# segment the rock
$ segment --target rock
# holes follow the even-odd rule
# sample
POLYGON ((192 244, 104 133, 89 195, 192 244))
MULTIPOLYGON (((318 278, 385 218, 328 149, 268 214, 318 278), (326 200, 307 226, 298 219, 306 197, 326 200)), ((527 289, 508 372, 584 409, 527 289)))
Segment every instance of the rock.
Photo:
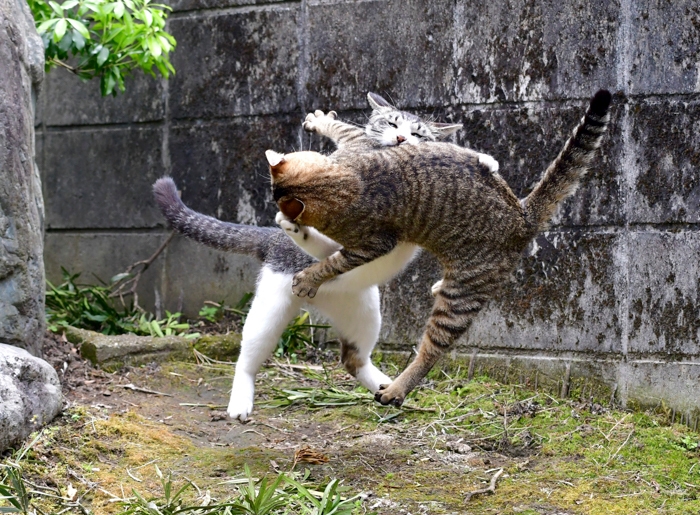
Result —
POLYGON ((45 286, 43 262, 43 230, 44 212, 40 178, 35 164, 34 99, 43 77, 44 54, 43 44, 34 27, 34 22, 26 2, 14 0, 0 0, 0 171, 0 277, 0 340, 26 349, 39 356, 44 328, 44 304, 45 286))
POLYGON ((121 335, 107 335, 87 330, 69 327, 65 333, 68 340, 79 348, 82 356, 94 364, 106 369, 118 369, 125 365, 138 365, 153 362, 161 362, 175 358, 183 359, 191 355, 192 344, 188 339, 178 336, 154 337, 129 334, 121 335))
POLYGON ((83 357, 105 369, 114 370, 126 365, 139 365, 155 362, 162 362, 173 359, 194 359, 194 348, 209 358, 221 361, 235 361, 240 350, 241 335, 235 333, 224 335, 206 335, 194 340, 178 336, 154 337, 129 334, 121 335, 106 335, 92 331, 70 327, 65 331, 66 339, 78 348, 83 357))
POLYGON ((29 354, 26 350, 0 343, 0 452, 20 442, 32 432, 44 426, 59 414, 63 406, 62 393, 57 372, 46 362, 29 354))

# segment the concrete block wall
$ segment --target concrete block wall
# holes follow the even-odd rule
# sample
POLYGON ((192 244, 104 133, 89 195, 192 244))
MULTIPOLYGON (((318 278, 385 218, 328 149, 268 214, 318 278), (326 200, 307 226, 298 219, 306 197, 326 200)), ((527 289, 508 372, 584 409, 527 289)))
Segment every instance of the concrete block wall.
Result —
MULTIPOLYGON (((173 0, 169 28, 179 43, 173 61, 178 73, 168 82, 136 77, 129 82, 127 95, 101 100, 95 84, 82 84, 60 70, 50 73, 37 124, 40 168, 43 172, 47 215, 46 258, 48 279, 59 281, 60 265, 107 279, 133 261, 148 256, 168 234, 150 198, 150 185, 160 174, 171 173, 190 207, 223 219, 261 225, 272 225, 274 214, 263 150, 321 149, 323 143, 302 133, 299 124, 309 109, 335 109, 342 118, 361 122, 367 112, 366 91, 383 93, 404 109, 465 125, 454 141, 494 155, 501 165, 501 172, 519 196, 527 195, 581 116, 589 98, 601 86, 616 91, 613 120, 600 157, 579 191, 563 205, 551 228, 527 249, 512 282, 484 312, 457 350, 476 357, 477 366, 527 381, 563 383, 584 392, 602 388, 624 404, 658 405, 662 400, 692 421, 700 414, 700 265, 700 124, 700 5, 695 1, 638 0, 551 2, 540 0, 500 0, 484 3, 455 0, 295 1, 215 0, 173 0)), ((142 279, 142 299, 152 304, 156 291, 167 307, 194 314, 206 299, 234 302, 254 285, 256 264, 247 258, 223 254, 178 238, 142 279)), ((383 347, 409 349, 418 339, 432 301, 428 288, 440 275, 435 262, 426 254, 383 289, 383 347)))

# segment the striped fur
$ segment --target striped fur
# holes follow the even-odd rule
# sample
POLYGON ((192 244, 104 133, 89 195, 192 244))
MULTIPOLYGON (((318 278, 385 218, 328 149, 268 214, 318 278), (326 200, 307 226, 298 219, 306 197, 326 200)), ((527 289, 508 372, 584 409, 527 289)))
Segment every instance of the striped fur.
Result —
MULTIPOLYGON (((303 211, 293 213, 300 224, 312 226, 340 244, 343 248, 295 275, 292 285, 295 295, 313 297, 321 284, 390 252, 397 244, 405 242, 421 246, 436 255, 443 266, 444 275, 416 358, 399 377, 376 394, 376 399, 383 404, 399 405, 449 347, 467 330, 475 316, 508 278, 526 246, 546 222, 563 197, 573 191, 595 153, 606 125, 610 94, 601 90, 594 98, 583 122, 530 196, 521 203, 501 177, 474 151, 445 143, 432 143, 413 146, 398 146, 364 152, 341 147, 331 157, 309 152, 292 153, 270 162, 274 197, 283 213, 291 198, 303 205, 303 211)), ((333 121, 314 115, 319 122, 329 124, 333 121)))

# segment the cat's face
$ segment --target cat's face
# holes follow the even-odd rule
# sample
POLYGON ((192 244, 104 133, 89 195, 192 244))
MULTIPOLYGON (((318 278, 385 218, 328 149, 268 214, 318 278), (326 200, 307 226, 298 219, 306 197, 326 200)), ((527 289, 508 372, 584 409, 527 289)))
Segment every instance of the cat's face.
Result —
POLYGON ((443 124, 425 121, 410 113, 396 109, 383 98, 375 93, 369 92, 368 101, 373 110, 370 118, 365 128, 365 132, 367 136, 381 146, 416 145, 423 142, 434 141, 445 138, 461 128, 462 124, 443 124))

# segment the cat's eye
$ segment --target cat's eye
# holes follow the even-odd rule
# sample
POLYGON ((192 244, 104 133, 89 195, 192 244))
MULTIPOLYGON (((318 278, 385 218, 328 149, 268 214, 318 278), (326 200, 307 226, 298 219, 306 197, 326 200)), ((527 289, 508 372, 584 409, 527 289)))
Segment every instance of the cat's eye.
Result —
POLYGON ((391 127, 396 129, 397 128, 399 127, 394 123, 392 122, 388 122, 388 123, 391 127))
POLYGON ((417 138, 421 138, 422 136, 421 134, 417 133, 413 133, 410 135, 417 138))

